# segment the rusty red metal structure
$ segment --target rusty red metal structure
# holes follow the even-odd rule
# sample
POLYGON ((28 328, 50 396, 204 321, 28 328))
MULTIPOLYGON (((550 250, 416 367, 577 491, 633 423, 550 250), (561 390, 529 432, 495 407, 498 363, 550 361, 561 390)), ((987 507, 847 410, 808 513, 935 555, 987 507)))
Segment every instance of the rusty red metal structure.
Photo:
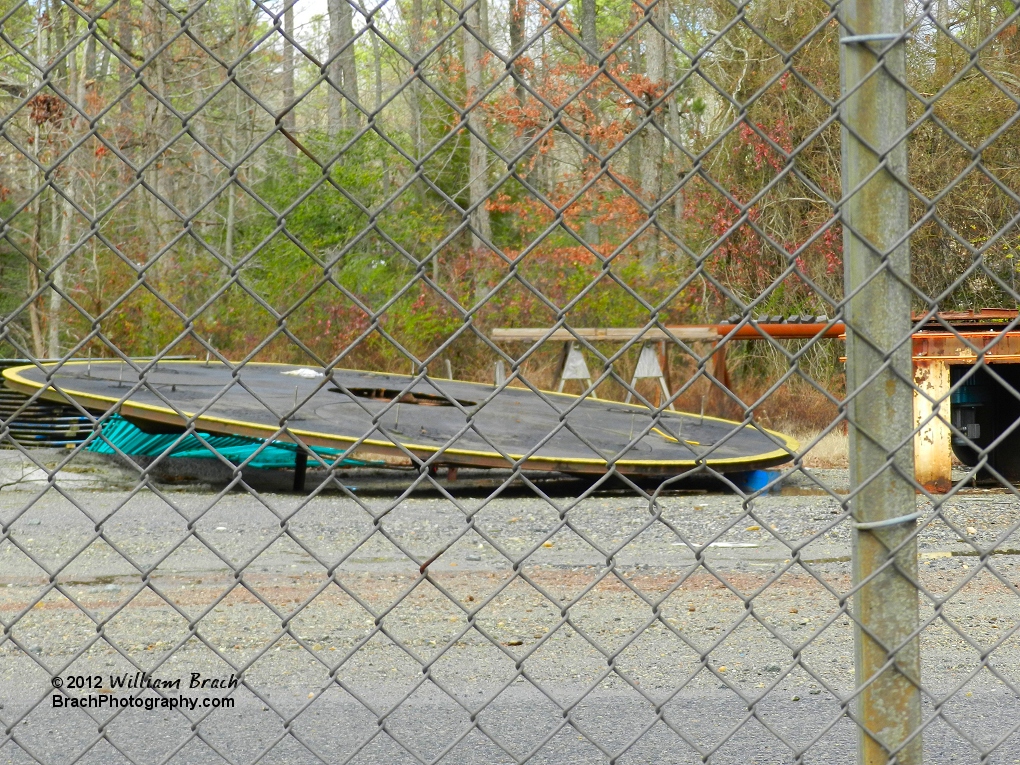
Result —
MULTIPOLYGON (((1020 481, 1020 428, 1014 427, 1020 419, 1020 368, 1004 367, 996 372, 977 364, 1020 365, 1020 320, 1016 309, 981 309, 912 316, 916 329, 911 339, 914 375, 915 475, 927 491, 944 492, 950 489, 953 453, 965 464, 973 467, 986 455, 988 469, 1013 482, 1020 481)), ((839 321, 786 322, 769 321, 668 326, 664 329, 624 328, 582 328, 550 330, 537 328, 495 329, 491 336, 498 341, 592 341, 662 343, 665 351, 670 341, 715 343, 713 375, 721 384, 730 387, 725 352, 730 341, 845 339, 846 325, 839 321)))

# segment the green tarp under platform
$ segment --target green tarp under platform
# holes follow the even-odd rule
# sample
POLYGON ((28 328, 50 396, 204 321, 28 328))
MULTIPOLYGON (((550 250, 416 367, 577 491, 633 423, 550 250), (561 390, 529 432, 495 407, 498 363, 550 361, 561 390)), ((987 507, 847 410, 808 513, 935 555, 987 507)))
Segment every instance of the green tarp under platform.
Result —
MULTIPOLYGON (((157 457, 170 448, 169 458, 184 458, 217 459, 212 450, 235 465, 241 464, 258 452, 245 466, 258 469, 294 468, 298 452, 296 444, 282 442, 273 442, 263 447, 266 441, 240 436, 230 436, 200 433, 201 439, 193 434, 182 436, 178 434, 147 434, 120 415, 114 415, 101 425, 101 436, 88 445, 88 451, 103 454, 116 454, 115 446, 126 455, 157 457)), ((312 450, 331 464, 341 454, 341 450, 319 447, 312 450)), ((365 463, 355 460, 342 460, 341 465, 360 465, 365 463)))

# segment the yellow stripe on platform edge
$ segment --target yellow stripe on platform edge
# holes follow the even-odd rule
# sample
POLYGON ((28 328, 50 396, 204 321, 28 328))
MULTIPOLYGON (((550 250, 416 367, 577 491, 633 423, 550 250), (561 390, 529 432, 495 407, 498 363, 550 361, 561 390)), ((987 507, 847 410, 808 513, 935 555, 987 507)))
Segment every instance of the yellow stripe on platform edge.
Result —
MULTIPOLYGON (((163 422, 165 416, 201 423, 208 431, 226 435, 252 435, 260 433, 265 438, 279 437, 279 428, 261 423, 206 415, 66 388, 53 388, 52 384, 32 380, 22 374, 48 366, 61 368, 123 362, 103 360, 65 362, 61 364, 26 365, 4 369, 2 373, 10 387, 30 395, 42 390, 44 398, 61 401, 73 400, 84 408, 107 411, 115 406, 129 409, 131 416, 163 422), (146 417, 147 413, 164 417, 146 417)), ((311 445, 330 446, 355 444, 393 450, 396 443, 408 451, 428 455, 440 453, 468 459, 458 464, 470 464, 470 458, 519 462, 523 460, 522 468, 550 470, 553 464, 579 468, 606 468, 609 462, 590 458, 542 456, 492 452, 381 440, 289 428, 290 432, 311 445)), ((701 465, 716 468, 741 468, 755 463, 789 461, 801 446, 797 440, 785 434, 756 426, 757 431, 767 434, 783 443, 783 448, 752 455, 712 460, 618 460, 612 465, 627 468, 689 468, 701 465)), ((712 416, 698 417, 700 419, 742 427, 749 427, 740 423, 712 416)), ((364 374, 397 377, 411 379, 408 375, 361 370, 349 370, 364 374)), ((256 366, 296 367, 300 365, 270 362, 247 362, 256 366)), ((648 411, 643 405, 612 401, 613 406, 622 406, 648 411)), ((561 392, 540 391, 545 394, 576 399, 581 397, 561 392)), ((467 381, 454 381, 463 384, 492 388, 486 384, 467 381)), ((198 360, 171 362, 175 365, 206 363, 198 360)), ((652 429, 667 440, 677 441, 657 428, 652 429)), ((689 413, 681 413, 692 417, 699 416, 689 413)))

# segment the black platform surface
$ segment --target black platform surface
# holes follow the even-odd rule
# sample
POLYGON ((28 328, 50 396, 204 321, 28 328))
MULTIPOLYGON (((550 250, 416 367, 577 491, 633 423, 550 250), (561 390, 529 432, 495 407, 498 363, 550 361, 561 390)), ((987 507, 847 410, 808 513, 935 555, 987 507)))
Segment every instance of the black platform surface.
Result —
POLYGON ((235 367, 216 362, 188 361, 147 362, 95 361, 5 369, 6 384, 31 395, 42 389, 44 398, 72 400, 95 413, 115 409, 150 432, 171 432, 194 420, 198 431, 297 441, 310 445, 349 449, 348 457, 385 460, 394 465, 413 464, 412 456, 427 460, 441 450, 440 464, 506 468, 522 460, 526 468, 602 474, 613 464, 623 474, 660 475, 684 472, 701 463, 723 472, 759 469, 788 461, 798 445, 786 435, 696 414, 664 412, 657 416, 647 407, 512 387, 502 389, 478 383, 338 369, 324 376, 321 370, 280 364, 248 363, 235 367))

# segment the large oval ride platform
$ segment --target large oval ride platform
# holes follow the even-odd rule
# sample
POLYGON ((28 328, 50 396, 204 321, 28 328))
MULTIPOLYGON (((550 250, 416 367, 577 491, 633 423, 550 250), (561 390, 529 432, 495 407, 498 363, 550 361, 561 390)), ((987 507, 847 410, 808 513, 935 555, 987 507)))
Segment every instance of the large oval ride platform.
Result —
POLYGON ((136 367, 122 361, 93 361, 5 369, 6 385, 32 395, 42 389, 44 398, 72 401, 93 412, 115 410, 150 432, 171 432, 193 420, 200 432, 302 442, 307 445, 349 450, 347 457, 407 465, 413 464, 409 454, 425 461, 441 451, 440 464, 506 468, 518 463, 525 469, 602 474, 614 466, 620 474, 668 476, 703 464, 721 472, 753 470, 788 462, 798 445, 788 436, 735 422, 685 413, 663 412, 656 419, 647 407, 557 393, 434 378, 418 380, 409 376, 337 369, 324 376, 317 370, 284 364, 248 363, 238 366, 197 361, 136 362, 136 367))

